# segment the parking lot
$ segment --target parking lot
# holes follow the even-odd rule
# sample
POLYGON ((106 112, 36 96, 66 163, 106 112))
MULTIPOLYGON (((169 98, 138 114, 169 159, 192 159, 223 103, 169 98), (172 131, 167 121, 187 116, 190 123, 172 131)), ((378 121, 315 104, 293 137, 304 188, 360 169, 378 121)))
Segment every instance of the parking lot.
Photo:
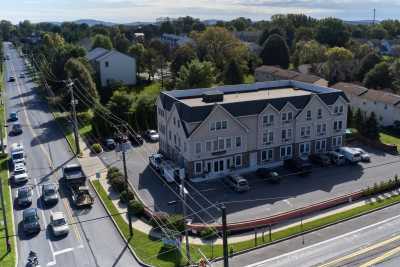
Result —
MULTIPOLYGON (((374 149, 356 144, 355 146, 364 148, 371 156, 371 162, 352 165, 322 167, 314 166, 311 174, 307 176, 283 175, 281 184, 271 184, 253 174, 245 175, 250 185, 250 190, 243 193, 236 193, 221 180, 196 183, 191 183, 186 187, 190 193, 187 199, 190 206, 187 213, 192 215, 192 219, 197 222, 209 222, 220 219, 219 211, 213 205, 224 202, 227 208, 228 220, 232 222, 264 217, 302 207, 312 203, 326 200, 370 186, 381 181, 393 178, 395 174, 400 173, 400 158, 374 149)), ((132 184, 136 186, 141 196, 148 206, 157 211, 176 212, 181 212, 181 205, 179 201, 177 184, 167 185, 162 178, 155 175, 147 165, 147 156, 157 150, 157 144, 145 144, 144 146, 130 149, 127 155, 128 165, 128 173, 132 184)), ((107 152, 103 154, 103 158, 107 163, 122 167, 120 156, 115 152, 107 152)), ((280 169, 279 174, 287 174, 288 170, 280 169)))

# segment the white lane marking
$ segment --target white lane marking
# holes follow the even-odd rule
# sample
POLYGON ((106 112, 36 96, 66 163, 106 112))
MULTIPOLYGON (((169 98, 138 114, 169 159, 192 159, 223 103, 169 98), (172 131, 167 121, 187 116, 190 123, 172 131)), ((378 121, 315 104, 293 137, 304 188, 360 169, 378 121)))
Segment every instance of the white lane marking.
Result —
POLYGON ((396 216, 392 217, 376 223, 356 230, 342 235, 338 236, 332 238, 312 245, 287 253, 268 259, 252 264, 246 266, 248 267, 254 267, 261 266, 266 263, 281 259, 298 253, 316 247, 320 246, 327 243, 331 242, 350 236, 361 232, 381 225, 400 218, 400 214, 396 216))
POLYGON ((65 248, 67 249, 60 250, 55 252, 54 255, 56 256, 66 253, 70 252, 74 250, 74 248, 65 248))

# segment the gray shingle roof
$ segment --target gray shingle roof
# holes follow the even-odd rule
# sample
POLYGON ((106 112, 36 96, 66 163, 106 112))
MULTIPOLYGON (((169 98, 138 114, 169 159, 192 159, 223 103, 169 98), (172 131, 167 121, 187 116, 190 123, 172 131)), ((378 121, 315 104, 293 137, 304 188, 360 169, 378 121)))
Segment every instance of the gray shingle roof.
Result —
MULTIPOLYGON (((311 91, 316 94, 328 105, 333 104, 340 95, 348 101, 344 93, 335 89, 292 81, 274 81, 252 84, 228 86, 222 86, 210 89, 210 88, 179 90, 161 92, 160 99, 165 110, 170 110, 175 103, 181 119, 187 122, 198 122, 202 121, 209 115, 215 105, 213 104, 191 107, 178 100, 183 99, 198 97, 203 93, 212 90, 219 90, 226 94, 262 90, 286 87, 297 87, 306 90, 311 91)), ((303 109, 310 100, 313 94, 309 95, 291 96, 280 98, 262 99, 254 101, 247 101, 224 103, 218 103, 234 116, 236 117, 259 114, 270 104, 279 111, 289 102, 298 109, 303 109)))

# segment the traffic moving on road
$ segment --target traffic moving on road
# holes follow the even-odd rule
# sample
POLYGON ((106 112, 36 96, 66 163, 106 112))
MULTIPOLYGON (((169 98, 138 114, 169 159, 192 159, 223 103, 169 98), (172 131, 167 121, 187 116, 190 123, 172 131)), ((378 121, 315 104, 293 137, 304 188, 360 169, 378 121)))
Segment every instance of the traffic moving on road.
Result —
MULTIPOLYGON (((26 266, 31 250, 36 252, 40 266, 139 266, 128 249, 99 201, 95 201, 90 208, 76 209, 72 203, 70 195, 60 181, 63 167, 68 164, 77 164, 73 154, 69 152, 69 148, 58 126, 44 101, 38 95, 37 85, 24 73, 28 71, 24 61, 10 43, 4 43, 4 50, 10 59, 5 62, 5 71, 4 76, 6 87, 5 96, 6 110, 12 119, 18 122, 22 131, 19 135, 9 134, 7 144, 11 155, 10 170, 12 193, 15 198, 14 205, 14 218, 17 237, 18 259, 18 266, 26 266), (6 82, 10 77, 14 77, 14 81, 6 82), (16 119, 12 112, 19 114, 16 119), (19 178, 25 173, 24 179, 19 178)), ((86 189, 92 191, 91 187, 86 189)))

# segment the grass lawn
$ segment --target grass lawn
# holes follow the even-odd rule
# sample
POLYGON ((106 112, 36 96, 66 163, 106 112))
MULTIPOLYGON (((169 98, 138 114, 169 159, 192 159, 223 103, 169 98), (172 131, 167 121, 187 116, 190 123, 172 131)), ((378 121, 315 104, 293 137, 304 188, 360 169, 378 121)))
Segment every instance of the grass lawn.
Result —
MULTIPOLYGON (((175 258, 179 264, 185 263, 185 258, 176 257, 176 253, 169 248, 165 247, 160 240, 156 240, 139 231, 134 230, 134 238, 130 239, 130 244, 140 258, 145 262, 152 265, 164 267, 175 266, 175 258), (162 254, 166 251, 170 251, 164 254, 162 254)), ((400 203, 400 196, 394 196, 382 200, 364 205, 350 210, 335 214, 303 224, 303 231, 310 230, 320 227, 345 219, 368 212, 375 209, 384 207, 396 203, 400 203)), ((194 260, 198 261, 201 257, 198 251, 200 249, 210 259, 222 256, 222 245, 191 245, 191 255, 194 260)), ((248 249, 253 248, 257 245, 267 244, 271 242, 269 239, 267 228, 264 237, 259 233, 256 243, 254 239, 228 245, 230 252, 236 252, 248 249)), ((118 211, 113 204, 105 191, 98 181, 94 181, 93 184, 111 214, 118 214, 118 211)), ((294 226, 271 234, 272 240, 277 240, 289 237, 302 232, 301 226, 294 226)), ((129 229, 127 224, 121 215, 113 216, 126 238, 129 239, 129 229)), ((183 246, 181 254, 185 254, 183 246)))
POLYGON ((393 130, 385 129, 384 129, 380 132, 379 137, 380 141, 385 144, 396 144, 399 150, 400 146, 400 135, 393 130))
MULTIPOLYGON (((4 208, 1 204, 2 202, 0 201, 0 236, 3 238, 0 238, 0 266, 5 267, 14 267, 16 260, 16 254, 14 249, 14 241, 13 237, 14 235, 14 231, 12 221, 13 216, 12 211, 13 208, 11 200, 11 193, 9 185, 9 181, 7 172, 8 164, 8 158, 0 158, 0 180, 2 192, 0 192, 0 196, 4 197, 5 210, 2 209, 4 208), (7 252, 7 248, 5 235, 4 219, 3 212, 5 212, 7 220, 8 235, 12 237, 10 238, 12 251, 9 253, 7 252)), ((0 105, 0 120, 4 123, 4 105, 0 105)), ((3 77, 0 72, 0 91, 4 90, 3 89, 3 77)), ((5 132, 4 127, 0 127, 3 132, 5 132)))

